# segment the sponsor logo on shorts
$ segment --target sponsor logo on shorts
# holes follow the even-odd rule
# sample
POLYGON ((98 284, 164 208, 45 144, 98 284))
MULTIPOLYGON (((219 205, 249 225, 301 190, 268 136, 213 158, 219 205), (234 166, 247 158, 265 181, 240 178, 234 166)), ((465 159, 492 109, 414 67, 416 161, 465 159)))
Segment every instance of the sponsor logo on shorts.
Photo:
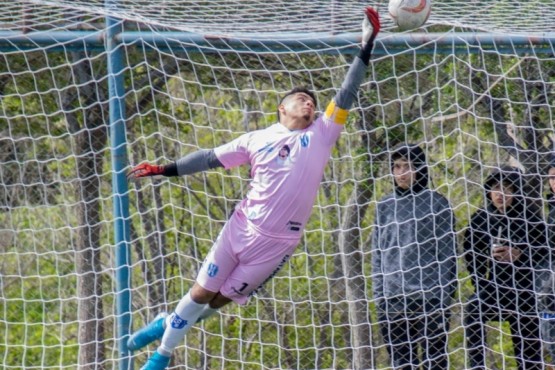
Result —
POLYGON ((182 329, 188 324, 187 320, 185 320, 180 317, 175 313, 173 313, 172 316, 170 323, 171 327, 175 329, 182 329))
POLYGON ((217 275, 219 268, 218 266, 212 263, 209 263, 206 270, 207 270, 207 272, 208 276, 213 277, 217 275))

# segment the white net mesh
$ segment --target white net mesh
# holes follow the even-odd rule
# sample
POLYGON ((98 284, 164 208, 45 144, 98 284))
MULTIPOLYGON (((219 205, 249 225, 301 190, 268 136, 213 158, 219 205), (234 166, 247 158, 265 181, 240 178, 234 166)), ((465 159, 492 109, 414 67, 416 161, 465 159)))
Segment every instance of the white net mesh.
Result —
MULTIPOLYGON (((32 9, 39 8, 42 14, 47 9, 64 17, 63 13, 70 9, 79 10, 86 13, 111 14, 130 20, 165 26, 187 31, 211 34, 218 33, 233 35, 249 32, 273 33, 286 31, 317 32, 358 32, 361 21, 359 16, 360 10, 369 5, 375 6, 382 14, 387 14, 387 1, 354 1, 328 0, 312 1, 286 0, 263 3, 257 0, 245 1, 206 1, 184 0, 152 1, 113 1, 111 6, 106 7, 106 0, 80 1, 53 1, 25 0, 16 5, 11 2, 4 2, 16 12, 23 8, 32 9)), ((433 11, 427 25, 442 24, 477 29, 515 33, 544 32, 553 32, 553 22, 555 11, 552 0, 541 0, 517 2, 504 0, 485 1, 455 1, 433 1, 433 11)), ((384 16, 385 29, 393 27, 391 20, 384 16)), ((9 11, 5 17, 11 15, 9 11)))
MULTIPOLYGON (((356 50, 363 8, 373 4, 381 11, 385 26, 357 102, 327 168, 312 216, 295 257, 246 307, 228 306, 221 313, 192 330, 174 354, 172 368, 391 368, 373 296, 370 235, 375 228, 374 212, 378 200, 393 190, 388 157, 395 145, 405 142, 418 143, 427 153, 432 187, 448 199, 456 217, 457 265, 458 284, 449 322, 447 352, 451 369, 469 368, 469 348, 464 336, 463 307, 475 291, 465 260, 464 237, 475 210, 484 206, 484 182, 491 171, 507 163, 519 166, 525 174, 527 201, 543 207, 545 177, 553 144, 555 62, 553 44, 555 1, 434 1, 431 18, 415 37, 400 38, 386 15, 387 2, 337 1, 119 1, 106 8, 104 1, 4 1, 0 24, 0 297, 0 355, 4 369, 63 368, 119 368, 117 291, 112 202, 107 72, 107 54, 104 48, 105 15, 126 18, 123 37, 126 131, 130 164, 144 161, 167 163, 195 150, 216 147, 245 132, 266 127, 276 121, 275 109, 280 97, 294 86, 304 85, 315 91, 322 110, 338 89, 356 50), (480 40, 461 32, 500 31, 480 40), (234 37, 222 41, 212 35, 234 37), (188 39, 179 31, 194 32, 188 39)), ((147 180, 129 185, 133 327, 137 329, 163 309, 172 309, 193 282, 201 263, 236 203, 246 195, 249 180, 248 167, 230 171, 216 170, 183 178, 147 180)), ((490 367, 515 369, 518 361, 511 342, 509 321, 484 323, 488 340, 487 362, 490 367)), ((155 347, 133 355, 136 362, 142 364, 155 347)), ((547 271, 546 265, 529 265, 531 269, 547 271)), ((507 312, 520 319, 519 309, 507 312)), ((530 340, 536 334, 519 333, 530 340)))

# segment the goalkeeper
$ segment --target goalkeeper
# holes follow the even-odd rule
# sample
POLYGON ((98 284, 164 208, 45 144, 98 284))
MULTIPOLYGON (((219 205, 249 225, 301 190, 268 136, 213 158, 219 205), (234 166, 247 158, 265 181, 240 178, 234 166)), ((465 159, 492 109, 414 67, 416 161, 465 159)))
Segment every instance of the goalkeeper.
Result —
POLYGON ((155 370, 164 369, 168 366, 172 352, 195 323, 206 318, 231 301, 243 305, 256 290, 275 275, 291 256, 299 242, 312 209, 324 171, 334 145, 340 135, 369 63, 374 40, 380 29, 379 15, 375 10, 369 7, 365 11, 361 50, 351 66, 339 91, 322 116, 315 119, 316 99, 312 92, 304 88, 294 88, 283 97, 278 107, 278 123, 265 129, 251 132, 212 150, 201 150, 190 154, 173 163, 161 166, 144 163, 133 168, 127 176, 131 179, 157 175, 168 176, 181 176, 219 167, 230 168, 247 164, 251 166, 252 181, 246 198, 241 201, 221 232, 199 271, 195 284, 180 301, 171 315, 160 314, 148 325, 131 336, 128 341, 128 350, 138 350, 153 341, 161 338, 161 344, 142 369, 155 370))

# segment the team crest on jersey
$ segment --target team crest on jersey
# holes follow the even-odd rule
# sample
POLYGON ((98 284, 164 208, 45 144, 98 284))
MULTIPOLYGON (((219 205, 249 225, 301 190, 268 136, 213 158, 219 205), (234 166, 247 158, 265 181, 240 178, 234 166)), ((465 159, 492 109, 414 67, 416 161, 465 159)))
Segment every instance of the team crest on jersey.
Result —
POLYGON ((307 134, 303 134, 300 138, 300 142, 302 147, 308 147, 309 143, 310 140, 308 135, 307 134))
POLYGON ((283 145, 285 146, 281 147, 278 153, 277 160, 278 163, 284 165, 289 161, 290 157, 290 147, 287 145, 283 145))
POLYGON ((217 275, 219 268, 218 266, 212 263, 209 263, 207 267, 207 272, 208 276, 213 277, 217 275))

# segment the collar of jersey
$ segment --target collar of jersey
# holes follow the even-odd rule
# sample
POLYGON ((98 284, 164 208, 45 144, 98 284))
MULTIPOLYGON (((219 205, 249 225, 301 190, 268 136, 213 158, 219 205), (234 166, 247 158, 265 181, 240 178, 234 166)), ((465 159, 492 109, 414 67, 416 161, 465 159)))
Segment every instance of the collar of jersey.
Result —
POLYGON ((305 128, 303 129, 292 130, 288 128, 279 122, 277 122, 278 127, 279 125, 280 130, 282 130, 293 133, 293 132, 297 132, 305 130, 310 127, 313 123, 313 122, 305 128))

